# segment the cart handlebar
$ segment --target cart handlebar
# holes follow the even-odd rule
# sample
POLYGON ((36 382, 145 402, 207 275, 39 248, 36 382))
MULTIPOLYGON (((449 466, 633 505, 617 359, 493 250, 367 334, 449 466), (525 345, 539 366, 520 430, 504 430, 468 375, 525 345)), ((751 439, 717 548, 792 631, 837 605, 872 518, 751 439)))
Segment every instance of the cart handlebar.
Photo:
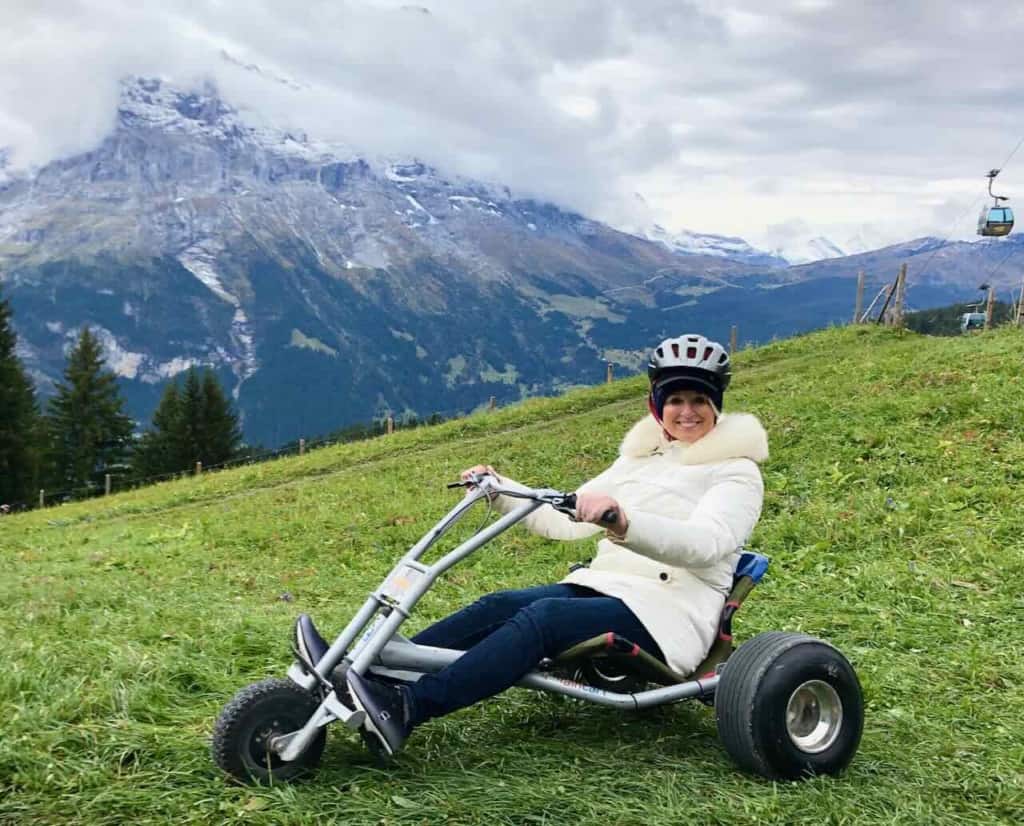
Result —
MULTIPOLYGON (((480 488, 489 494, 504 495, 514 498, 529 499, 546 504, 574 519, 576 519, 577 493, 565 493, 548 489, 534 489, 521 491, 502 488, 497 478, 490 474, 471 474, 469 479, 447 484, 447 488, 480 488)), ((616 523, 618 514, 615 509, 610 508, 603 513, 600 520, 602 524, 611 526, 616 523)))

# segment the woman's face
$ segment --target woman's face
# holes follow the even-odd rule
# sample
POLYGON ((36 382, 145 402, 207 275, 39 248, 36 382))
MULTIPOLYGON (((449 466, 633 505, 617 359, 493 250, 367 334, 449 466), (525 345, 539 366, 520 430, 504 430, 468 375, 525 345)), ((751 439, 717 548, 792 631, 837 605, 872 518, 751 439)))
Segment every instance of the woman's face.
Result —
POLYGON ((666 400, 663 409, 662 423, 665 430, 674 438, 685 443, 693 443, 707 434, 715 425, 715 411, 707 396, 694 390, 680 390, 671 393, 666 400))

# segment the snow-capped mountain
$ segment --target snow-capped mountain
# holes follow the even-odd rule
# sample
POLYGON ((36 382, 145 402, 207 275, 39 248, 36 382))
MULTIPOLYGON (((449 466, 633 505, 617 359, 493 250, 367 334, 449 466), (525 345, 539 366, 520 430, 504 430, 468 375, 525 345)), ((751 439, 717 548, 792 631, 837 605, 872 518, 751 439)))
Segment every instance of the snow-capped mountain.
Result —
POLYGON ((773 249, 772 254, 781 258, 792 265, 798 265, 816 261, 842 257, 850 253, 841 248, 838 244, 823 236, 816 236, 807 238, 795 239, 773 249))
POLYGON ((676 253, 706 255, 724 258, 761 267, 785 267, 791 262, 779 255, 755 248, 743 239, 738 237, 698 233, 686 230, 671 232, 656 224, 642 233, 642 237, 659 243, 676 253))
POLYGON ((686 230, 671 232, 656 224, 639 235, 662 244, 670 250, 683 254, 697 254, 719 257, 760 267, 785 267, 869 252, 887 246, 866 228, 861 228, 842 244, 822 235, 794 234, 766 249, 756 247, 740 237, 699 233, 686 230))
MULTIPOLYGON (((653 230, 644 239, 547 203, 517 197, 506 186, 451 175, 417 159, 362 158, 343 144, 323 144, 302 133, 249 122, 211 87, 183 91, 156 79, 125 82, 115 130, 90 152, 0 179, 0 287, 13 306, 20 351, 45 397, 63 368, 65 352, 85 324, 99 336, 137 419, 146 424, 166 381, 192 364, 213 366, 236 397, 248 440, 270 444, 322 433, 387 411, 422 415, 470 409, 495 395, 499 402, 603 379, 606 360, 633 368, 652 341, 694 329, 724 340, 736 323, 745 342, 787 334, 849 316, 857 266, 876 279, 889 278, 895 254, 928 264, 928 290, 914 293, 919 307, 960 297, 959 261, 968 255, 973 269, 989 266, 1010 247, 963 245, 968 251, 916 244, 794 268, 737 238, 653 230)), ((821 244, 803 259, 835 254, 834 246, 821 244)))
POLYGON ((792 264, 796 265, 871 252, 899 243, 902 239, 894 238, 878 227, 867 223, 841 229, 834 228, 826 235, 816 230, 804 221, 798 219, 769 227, 761 245, 792 264))
POLYGON ((356 157, 346 146, 320 144, 303 134, 251 124, 209 87, 186 92, 154 79, 133 79, 124 85, 116 129, 97 149, 0 183, 0 273, 4 294, 12 298, 22 351, 45 396, 63 366, 64 351, 86 323, 99 335, 140 420, 146 421, 165 380, 195 363, 217 367, 238 401, 249 439, 270 443, 326 430, 388 410, 429 412, 471 408, 492 396, 517 399, 601 374, 606 349, 630 349, 640 329, 624 323, 636 312, 647 312, 652 295, 717 288, 747 269, 715 256, 683 255, 549 204, 515 197, 506 187, 447 175, 419 161, 356 157))

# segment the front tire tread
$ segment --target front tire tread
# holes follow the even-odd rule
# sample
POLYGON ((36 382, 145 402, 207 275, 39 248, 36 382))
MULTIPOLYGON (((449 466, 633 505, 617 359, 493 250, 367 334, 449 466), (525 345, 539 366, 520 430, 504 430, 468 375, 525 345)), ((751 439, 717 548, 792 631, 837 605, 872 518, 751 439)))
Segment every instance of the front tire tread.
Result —
POLYGON ((250 749, 251 738, 263 715, 286 718, 296 728, 300 728, 320 705, 311 694, 288 679, 273 678, 254 683, 240 690, 223 709, 215 724, 212 736, 211 753, 215 763, 234 780, 243 783, 271 783, 297 780, 311 773, 319 763, 326 743, 326 729, 321 729, 306 751, 294 761, 286 762, 276 760, 277 766, 261 766, 251 758, 250 749))

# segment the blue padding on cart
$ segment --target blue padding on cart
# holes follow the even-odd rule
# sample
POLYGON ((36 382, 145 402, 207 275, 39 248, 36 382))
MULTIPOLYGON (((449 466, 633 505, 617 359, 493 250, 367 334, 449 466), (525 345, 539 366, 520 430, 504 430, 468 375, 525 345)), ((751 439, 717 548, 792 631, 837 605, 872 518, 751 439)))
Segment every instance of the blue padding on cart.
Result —
POLYGON ((737 579, 744 576, 748 576, 756 584, 760 582, 769 567, 769 558, 757 552, 745 551, 741 553, 734 577, 737 579))

